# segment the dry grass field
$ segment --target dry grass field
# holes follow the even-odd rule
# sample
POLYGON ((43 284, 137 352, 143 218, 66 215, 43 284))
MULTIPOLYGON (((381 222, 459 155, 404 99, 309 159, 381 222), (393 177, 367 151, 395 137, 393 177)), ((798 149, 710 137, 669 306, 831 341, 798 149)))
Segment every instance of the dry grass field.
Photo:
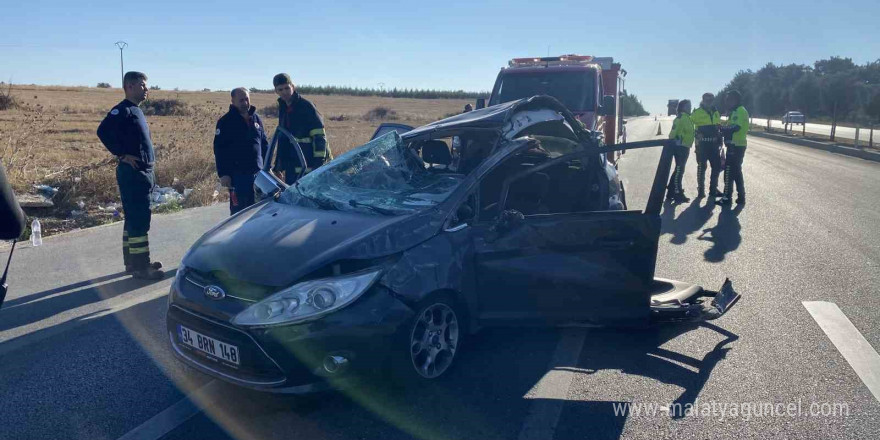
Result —
MULTIPOLYGON (((118 220, 98 207, 120 202, 115 177, 115 162, 94 134, 105 113, 124 97, 122 90, 78 87, 13 86, 10 93, 18 104, 15 108, 0 111, 0 156, 17 194, 35 193, 34 184, 46 184, 59 189, 53 200, 56 208, 27 210, 28 215, 41 218, 43 235, 118 220)), ((229 109, 229 92, 182 92, 160 90, 150 92, 150 100, 175 99, 185 103, 185 116, 147 116, 157 156, 157 185, 174 186, 176 190, 193 189, 192 193, 184 202, 183 207, 199 206, 223 201, 223 190, 217 199, 214 194, 218 181, 215 171, 212 144, 216 120, 229 109)), ((434 100, 340 96, 307 96, 324 115, 330 145, 335 156, 365 142, 382 120, 367 115, 375 108, 382 107, 392 111, 386 119, 417 126, 460 111, 469 100, 434 100)), ((256 92, 250 98, 263 118, 270 134, 277 126, 277 116, 264 110, 275 107, 276 96, 256 92)))

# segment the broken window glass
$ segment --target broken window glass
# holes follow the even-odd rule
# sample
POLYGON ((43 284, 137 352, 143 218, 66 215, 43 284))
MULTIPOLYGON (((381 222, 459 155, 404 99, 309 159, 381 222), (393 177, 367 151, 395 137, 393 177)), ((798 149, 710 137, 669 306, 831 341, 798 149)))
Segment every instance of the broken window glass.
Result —
POLYGON ((455 174, 438 173, 428 169, 416 153, 405 145, 397 132, 392 131, 342 155, 335 160, 305 176, 283 193, 280 199, 281 203, 318 208, 362 212, 381 215, 401 215, 432 207, 444 201, 459 185, 463 176, 455 174))

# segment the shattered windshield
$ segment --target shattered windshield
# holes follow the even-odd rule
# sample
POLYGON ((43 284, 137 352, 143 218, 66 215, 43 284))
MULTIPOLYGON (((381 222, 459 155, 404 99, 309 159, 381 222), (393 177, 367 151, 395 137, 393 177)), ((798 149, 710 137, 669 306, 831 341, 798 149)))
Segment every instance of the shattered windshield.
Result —
POLYGON ((286 189, 280 198, 281 203, 333 210, 355 211, 379 215, 400 215, 414 212, 437 205, 443 201, 457 188, 463 176, 455 174, 442 174, 429 170, 419 156, 405 145, 396 131, 392 131, 344 154, 335 160, 300 179, 298 183, 286 189))

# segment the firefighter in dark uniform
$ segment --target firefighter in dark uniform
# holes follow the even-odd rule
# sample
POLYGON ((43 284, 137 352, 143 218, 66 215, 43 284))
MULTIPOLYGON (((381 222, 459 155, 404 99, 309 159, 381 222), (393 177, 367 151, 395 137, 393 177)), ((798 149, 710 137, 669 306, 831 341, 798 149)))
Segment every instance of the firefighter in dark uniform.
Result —
POLYGON ((267 154, 269 145, 263 124, 254 106, 250 105, 249 94, 246 88, 238 88, 231 91, 232 102, 228 112, 217 121, 213 145, 217 171, 222 185, 230 190, 230 214, 233 215, 255 203, 254 182, 257 173, 262 168, 263 160, 267 154))
POLYGON ((674 123, 668 137, 676 142, 673 151, 675 166, 667 187, 667 200, 680 203, 691 201, 685 194, 683 186, 683 177, 691 146, 694 144, 694 125, 690 117, 691 108, 691 104, 690 100, 683 100, 678 103, 677 110, 677 116, 673 122, 674 123))
POLYGON ((727 93, 726 98, 726 103, 730 111, 729 117, 721 129, 727 149, 726 151, 724 177, 724 195, 715 202, 721 205, 730 205, 732 201, 733 190, 735 185, 737 192, 736 204, 745 205, 745 192, 742 166, 747 146, 747 134, 750 122, 749 114, 742 104, 742 97, 739 91, 734 90, 727 93))
POLYGON ((721 160, 720 151, 721 147, 720 114, 713 105, 715 97, 712 93, 704 93, 699 107, 691 113, 691 118, 695 127, 697 145, 696 149, 698 189, 698 198, 706 197, 705 186, 705 178, 707 163, 711 168, 709 197, 713 199, 721 194, 718 188, 718 180, 721 170, 721 160))
POLYGON ((273 170, 277 173, 284 172, 284 179, 287 184, 293 184, 303 170, 307 173, 319 167, 332 159, 332 153, 328 144, 322 118, 312 103, 301 96, 297 93, 289 75, 281 73, 273 77, 273 85, 278 96, 279 118, 279 126, 284 128, 290 132, 300 146, 305 157, 306 164, 301 164, 297 152, 289 140, 284 136, 280 137, 273 170))
POLYGON ((140 279, 162 279, 164 275, 159 262, 151 262, 148 237, 151 217, 150 204, 150 194, 155 184, 154 168, 155 156, 149 128, 144 114, 138 105, 146 99, 148 92, 146 75, 140 72, 127 72, 122 80, 126 98, 112 109, 100 124, 97 130, 97 135, 105 146, 118 160, 116 175, 125 216, 123 236, 123 258, 126 272, 140 279))

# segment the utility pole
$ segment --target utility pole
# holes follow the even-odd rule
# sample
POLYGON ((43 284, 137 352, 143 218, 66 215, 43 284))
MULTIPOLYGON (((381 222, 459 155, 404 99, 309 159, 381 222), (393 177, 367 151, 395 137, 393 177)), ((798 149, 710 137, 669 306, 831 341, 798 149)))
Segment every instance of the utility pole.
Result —
POLYGON ((115 45, 119 48, 120 52, 120 61, 121 83, 121 87, 124 88, 124 76, 123 53, 123 49, 124 49, 129 45, 125 42, 120 40, 115 43, 115 45))

